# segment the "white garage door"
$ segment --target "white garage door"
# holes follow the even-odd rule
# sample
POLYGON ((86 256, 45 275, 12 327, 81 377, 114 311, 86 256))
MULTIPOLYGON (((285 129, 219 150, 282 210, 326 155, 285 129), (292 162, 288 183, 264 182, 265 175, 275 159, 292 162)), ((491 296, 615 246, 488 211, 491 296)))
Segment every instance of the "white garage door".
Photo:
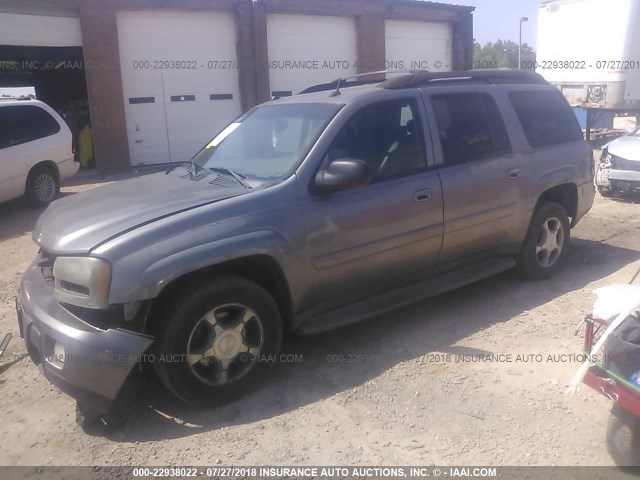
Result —
POLYGON ((82 46, 82 39, 79 18, 70 16, 60 16, 7 13, 0 13, 0 45, 65 47, 70 46, 82 46))
POLYGON ((424 69, 432 71, 452 71, 452 30, 449 24, 441 23, 393 20, 386 20, 385 25, 386 53, 386 60, 388 64, 401 69, 424 69))
POLYGON ((297 93, 310 86, 330 81, 357 73, 357 43, 355 20, 351 18, 324 16, 284 14, 268 14, 267 19, 267 34, 269 66, 269 77, 272 94, 283 96, 297 93))
POLYGON ((228 123, 241 113, 237 58, 235 21, 231 14, 222 13, 144 11, 122 12, 117 14, 121 66, 130 156, 132 165, 138 165, 188 161, 200 148, 228 123))

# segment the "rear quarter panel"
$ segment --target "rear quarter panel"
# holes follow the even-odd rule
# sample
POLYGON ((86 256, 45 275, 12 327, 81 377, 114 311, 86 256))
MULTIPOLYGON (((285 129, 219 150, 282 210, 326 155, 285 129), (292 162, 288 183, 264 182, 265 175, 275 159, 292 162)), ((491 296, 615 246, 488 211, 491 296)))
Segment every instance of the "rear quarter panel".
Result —
MULTIPOLYGON (((522 200, 527 203, 527 226, 538 201, 541 195, 549 189, 562 184, 573 183, 580 191, 580 186, 593 183, 592 172, 591 148, 585 140, 578 141, 539 148, 531 148, 518 117, 509 98, 509 93, 520 91, 550 91, 557 92, 556 87, 540 85, 527 85, 525 86, 506 86, 501 89, 503 100, 502 105, 509 132, 515 149, 520 153, 529 157, 531 166, 530 173, 530 192, 528 198, 522 200)), ((565 100, 567 110, 571 108, 565 100)))

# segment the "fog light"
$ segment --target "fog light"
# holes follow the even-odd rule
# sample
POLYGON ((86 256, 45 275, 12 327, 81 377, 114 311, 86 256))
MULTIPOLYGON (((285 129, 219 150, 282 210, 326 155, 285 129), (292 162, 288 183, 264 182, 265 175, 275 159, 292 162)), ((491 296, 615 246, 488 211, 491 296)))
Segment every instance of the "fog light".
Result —
POLYGON ((50 361, 52 365, 58 368, 63 368, 65 361, 65 349, 61 343, 55 342, 53 351, 53 355, 50 361))

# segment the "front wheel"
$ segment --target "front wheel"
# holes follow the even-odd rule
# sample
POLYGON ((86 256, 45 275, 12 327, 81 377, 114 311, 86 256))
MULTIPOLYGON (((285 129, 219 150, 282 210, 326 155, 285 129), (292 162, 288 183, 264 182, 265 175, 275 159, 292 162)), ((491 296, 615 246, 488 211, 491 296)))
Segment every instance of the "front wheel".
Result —
POLYGON ((564 207, 554 202, 546 201, 538 205, 534 213, 522 248, 516 259, 517 263, 516 268, 518 273, 523 277, 534 280, 545 279, 555 274, 561 267, 562 263, 568 252, 570 236, 570 225, 568 215, 564 207))
POLYGON ((620 466, 636 466, 640 465, 640 420, 631 413, 621 407, 617 404, 613 404, 607 428, 607 448, 608 452, 616 464, 620 466))
POLYGON ((279 351, 282 339, 282 323, 278 306, 268 292, 255 283, 243 278, 234 276, 220 276, 205 284, 183 289, 170 299, 170 306, 162 315, 156 328, 157 336, 153 365, 160 380, 177 397, 191 404, 214 404, 234 399, 252 389, 261 380, 279 351))

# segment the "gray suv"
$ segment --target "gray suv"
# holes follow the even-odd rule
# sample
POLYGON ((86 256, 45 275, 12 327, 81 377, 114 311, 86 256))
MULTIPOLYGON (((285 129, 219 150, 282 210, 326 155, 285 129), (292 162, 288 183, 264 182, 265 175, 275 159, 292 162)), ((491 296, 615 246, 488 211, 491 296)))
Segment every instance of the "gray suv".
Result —
POLYGON ((570 230, 591 208, 595 193, 593 155, 564 97, 537 74, 515 71, 473 71, 439 74, 415 72, 377 80, 341 80, 260 105, 227 126, 188 163, 166 172, 125 181, 55 201, 40 218, 32 235, 41 250, 23 277, 17 303, 18 321, 29 352, 49 380, 93 412, 107 412, 135 364, 149 362, 164 385, 179 398, 192 404, 233 398, 255 385, 277 358, 284 332, 309 334, 337 328, 513 268, 526 278, 543 279, 557 272, 568 250, 570 230))

